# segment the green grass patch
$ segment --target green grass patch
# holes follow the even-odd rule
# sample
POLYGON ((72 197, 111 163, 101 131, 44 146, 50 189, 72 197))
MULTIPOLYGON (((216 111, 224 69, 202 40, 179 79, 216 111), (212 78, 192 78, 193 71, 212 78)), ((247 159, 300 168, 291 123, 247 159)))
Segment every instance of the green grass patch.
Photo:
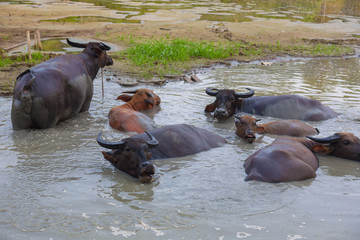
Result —
POLYGON ((0 49, 0 68, 9 66, 13 64, 20 63, 27 63, 31 65, 34 65, 40 63, 49 59, 49 56, 45 55, 41 52, 36 51, 31 54, 32 58, 31 60, 29 59, 28 54, 17 55, 11 56, 6 56, 0 49))
POLYGON ((293 46, 284 46, 279 42, 272 44, 258 44, 242 42, 222 42, 194 41, 183 39, 174 39, 172 40, 166 39, 146 40, 139 38, 135 38, 131 36, 117 36, 117 40, 126 42, 129 46, 126 50, 116 53, 113 58, 127 62, 131 67, 130 71, 135 72, 145 78, 150 78, 156 75, 161 78, 166 75, 181 74, 185 71, 189 70, 192 66, 196 66, 210 62, 226 60, 250 60, 266 58, 284 55, 312 57, 329 56, 339 56, 352 54, 354 49, 338 45, 324 44, 293 46))

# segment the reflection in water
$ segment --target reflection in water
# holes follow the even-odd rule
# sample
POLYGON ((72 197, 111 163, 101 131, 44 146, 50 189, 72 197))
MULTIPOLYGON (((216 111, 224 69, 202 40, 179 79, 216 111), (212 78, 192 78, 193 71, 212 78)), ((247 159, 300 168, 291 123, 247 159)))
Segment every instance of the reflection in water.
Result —
MULTIPOLYGON (((234 119, 220 123, 204 113, 204 107, 214 99, 205 93, 206 87, 231 88, 241 91, 246 87, 254 88, 257 95, 299 94, 320 100, 342 114, 336 119, 311 123, 320 130, 323 137, 338 131, 347 130, 360 137, 360 108, 360 89, 358 85, 360 63, 358 58, 341 59, 319 59, 277 60, 270 66, 264 66, 257 62, 230 67, 220 66, 197 74, 203 81, 192 85, 181 82, 170 82, 163 86, 138 86, 150 88, 161 97, 161 107, 151 114, 156 123, 160 126, 185 122, 195 126, 205 128, 226 138, 228 142, 224 147, 181 158, 153 161, 156 167, 155 182, 151 184, 141 184, 135 179, 113 167, 101 154, 102 149, 96 142, 97 133, 102 130, 116 140, 132 135, 118 132, 108 126, 107 115, 111 107, 122 104, 115 99, 119 92, 134 89, 121 87, 113 82, 105 82, 105 97, 102 101, 100 78, 95 79, 95 94, 89 111, 62 123, 52 129, 23 131, 12 131, 10 119, 11 97, 2 97, 0 111, 0 153, 2 157, 0 164, 0 239, 48 239, 56 237, 60 239, 78 238, 83 239, 117 239, 122 236, 131 239, 147 238, 174 239, 205 239, 214 238, 235 239, 242 236, 250 236, 254 239, 290 238, 294 236, 310 239, 354 239, 359 235, 360 209, 358 202, 360 162, 322 156, 316 178, 300 182, 273 184, 258 182, 244 182, 245 174, 242 164, 249 155, 273 141, 277 136, 268 135, 257 138, 252 145, 235 136, 234 119)), ((264 123, 275 119, 262 117, 264 123)))

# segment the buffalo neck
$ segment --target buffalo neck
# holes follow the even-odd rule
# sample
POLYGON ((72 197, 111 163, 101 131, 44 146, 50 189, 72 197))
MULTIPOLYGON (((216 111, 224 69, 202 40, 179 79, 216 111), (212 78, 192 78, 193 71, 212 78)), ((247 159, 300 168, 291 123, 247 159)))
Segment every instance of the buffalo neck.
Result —
POLYGON ((80 55, 84 62, 86 66, 88 73, 92 80, 94 80, 97 74, 100 67, 99 58, 95 58, 94 56, 90 56, 88 53, 82 52, 84 53, 80 53, 80 55))
POLYGON ((318 145, 320 145, 320 144, 314 141, 306 139, 298 139, 300 143, 301 143, 306 147, 311 150, 312 150, 312 148, 318 145))
POLYGON ((121 107, 131 109, 137 111, 141 111, 146 110, 145 106, 142 105, 144 104, 137 104, 131 101, 127 102, 125 104, 121 105, 121 107))

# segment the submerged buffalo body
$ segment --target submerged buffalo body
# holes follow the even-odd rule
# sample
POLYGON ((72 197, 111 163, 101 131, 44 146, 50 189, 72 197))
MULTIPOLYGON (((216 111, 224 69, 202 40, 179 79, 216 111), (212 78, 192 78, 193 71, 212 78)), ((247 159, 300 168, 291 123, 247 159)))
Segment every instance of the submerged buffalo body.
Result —
POLYGON ((124 139, 119 142, 109 142, 101 138, 101 132, 97 139, 99 145, 109 149, 113 149, 113 151, 107 152, 103 152, 104 157, 109 161, 117 168, 125 172, 145 183, 152 182, 155 169, 150 161, 148 160, 181 157, 194 154, 214 148, 219 147, 226 143, 225 139, 204 129, 185 124, 179 124, 175 125, 170 125, 154 129, 148 132, 143 133, 124 139))
POLYGON ((328 107, 316 100, 297 95, 262 96, 252 96, 255 92, 252 90, 246 94, 237 93, 233 90, 220 90, 212 88, 207 88, 206 93, 211 96, 215 96, 216 98, 215 102, 206 106, 205 111, 208 112, 214 112, 214 117, 221 120, 227 119, 237 112, 242 112, 285 119, 294 119, 308 121, 317 121, 326 120, 331 118, 335 118, 338 114, 328 107))
POLYGON ((75 43, 68 40, 68 42, 71 46, 85 48, 83 52, 79 54, 72 54, 64 55, 51 59, 36 66, 24 72, 18 76, 14 90, 11 116, 13 128, 16 130, 20 129, 35 128, 48 128, 53 127, 59 122, 73 117, 79 113, 88 111, 93 94, 93 81, 96 76, 99 69, 112 64, 112 60, 105 52, 111 48, 102 43, 92 42, 85 44, 75 43))
POLYGON ((302 137, 311 135, 315 135, 319 133, 318 129, 317 129, 306 123, 302 121, 298 120, 279 120, 261 124, 257 123, 262 119, 257 119, 252 117, 248 115, 244 115, 240 117, 235 115, 236 135, 250 143, 254 142, 256 138, 256 133, 263 134, 268 134, 283 135, 297 137, 302 137))
POLYGON ((247 158, 244 164, 245 170, 248 175, 245 179, 245 181, 253 180, 276 183, 281 182, 298 181, 316 177, 316 171, 319 166, 319 162, 314 153, 318 153, 327 155, 331 155, 342 158, 358 161, 360 161, 360 139, 348 132, 340 132, 324 138, 307 137, 311 140, 298 138, 282 137, 277 139, 272 143, 256 152, 247 158))
POLYGON ((238 111, 243 112, 255 114, 257 115, 268 116, 285 119, 294 119, 306 121, 317 121, 326 120, 331 118, 335 118, 338 114, 329 107, 324 105, 317 100, 311 99, 298 95, 281 95, 277 96, 255 96, 251 98, 244 99, 238 111))

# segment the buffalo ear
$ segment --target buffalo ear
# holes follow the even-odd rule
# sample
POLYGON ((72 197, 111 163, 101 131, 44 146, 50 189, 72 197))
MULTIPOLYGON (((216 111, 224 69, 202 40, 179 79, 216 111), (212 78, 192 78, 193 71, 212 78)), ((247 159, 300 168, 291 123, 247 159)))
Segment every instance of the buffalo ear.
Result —
POLYGON ((213 103, 209 104, 208 104, 205 109, 205 112, 214 112, 216 108, 216 105, 213 103))
POLYGON ((330 146, 322 145, 317 145, 311 148, 311 150, 312 152, 317 153, 324 155, 328 155, 332 153, 332 148, 330 146))
POLYGON ((260 134, 265 134, 266 133, 264 127, 257 127, 257 131, 256 132, 260 134))
POLYGON ((102 55, 103 51, 103 50, 97 47, 93 47, 95 48, 92 48, 94 54, 96 58, 98 58, 102 55))
POLYGON ((120 95, 119 95, 116 100, 121 100, 125 102, 129 102, 132 98, 132 95, 124 94, 120 95))

